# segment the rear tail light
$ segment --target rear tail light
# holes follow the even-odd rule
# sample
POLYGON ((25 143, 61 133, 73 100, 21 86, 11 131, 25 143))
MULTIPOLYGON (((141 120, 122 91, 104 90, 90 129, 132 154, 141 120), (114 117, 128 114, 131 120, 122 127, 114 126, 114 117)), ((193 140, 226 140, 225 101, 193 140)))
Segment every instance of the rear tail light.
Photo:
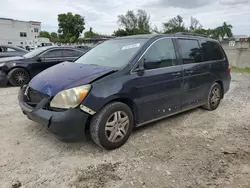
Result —
POLYGON ((229 64, 227 70, 229 72, 231 72, 231 68, 229 64))

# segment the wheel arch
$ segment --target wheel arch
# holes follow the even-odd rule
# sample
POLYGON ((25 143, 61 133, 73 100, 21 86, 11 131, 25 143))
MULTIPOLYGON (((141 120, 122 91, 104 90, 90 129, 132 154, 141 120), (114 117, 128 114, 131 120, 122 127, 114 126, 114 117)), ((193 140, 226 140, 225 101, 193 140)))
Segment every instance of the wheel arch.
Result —
MULTIPOLYGON (((127 97, 121 96, 123 97, 116 96, 114 96, 112 97, 102 105, 102 107, 95 113, 97 113, 105 106, 111 103, 116 102, 120 102, 125 104, 131 109, 134 119, 134 127, 135 127, 138 121, 139 116, 137 107, 136 106, 135 102, 131 99, 127 97)), ((93 116, 89 116, 88 121, 87 119, 87 123, 86 130, 90 129, 89 128, 89 123, 90 123, 93 116)))
MULTIPOLYGON (((115 102, 121 102, 127 105, 131 110, 133 114, 134 118, 134 126, 137 122, 138 114, 138 110, 137 110, 135 102, 131 99, 126 97, 119 97, 121 98, 116 98, 108 102, 108 103, 115 102)), ((105 105, 107 105, 106 103, 105 105)))
POLYGON ((7 74, 10 74, 8 73, 14 69, 20 68, 26 70, 30 77, 31 79, 31 74, 29 70, 27 68, 20 66, 15 66, 17 67, 13 67, 8 70, 7 74))

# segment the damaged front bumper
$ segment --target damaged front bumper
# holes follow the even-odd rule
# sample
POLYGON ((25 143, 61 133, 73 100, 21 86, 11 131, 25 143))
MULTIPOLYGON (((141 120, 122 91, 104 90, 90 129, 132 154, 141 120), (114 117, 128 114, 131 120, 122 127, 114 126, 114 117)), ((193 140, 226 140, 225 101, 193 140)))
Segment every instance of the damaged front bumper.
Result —
POLYGON ((79 109, 70 109, 63 111, 58 112, 56 111, 46 110, 45 107, 49 103, 49 99, 45 98, 35 107, 30 106, 26 101, 24 96, 25 90, 27 86, 23 86, 19 91, 18 98, 21 109, 26 116, 30 119, 41 124, 45 125, 51 132, 55 134, 58 139, 65 141, 71 141, 81 139, 85 137, 85 128, 87 121, 89 117, 89 114, 83 112, 79 109))

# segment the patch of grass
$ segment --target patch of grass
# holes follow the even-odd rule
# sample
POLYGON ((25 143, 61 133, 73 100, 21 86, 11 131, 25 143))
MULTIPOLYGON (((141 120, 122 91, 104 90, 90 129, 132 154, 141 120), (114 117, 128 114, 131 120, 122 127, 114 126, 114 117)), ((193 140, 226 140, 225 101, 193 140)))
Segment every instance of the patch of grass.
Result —
POLYGON ((250 73, 250 68, 241 68, 233 67, 231 68, 232 72, 241 72, 250 73))

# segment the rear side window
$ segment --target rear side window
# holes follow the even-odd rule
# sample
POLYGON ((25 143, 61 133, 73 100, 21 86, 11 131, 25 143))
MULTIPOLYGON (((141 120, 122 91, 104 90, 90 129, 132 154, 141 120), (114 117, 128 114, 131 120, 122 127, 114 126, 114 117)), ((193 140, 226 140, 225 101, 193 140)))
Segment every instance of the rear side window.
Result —
POLYGON ((80 52, 75 50, 69 50, 65 49, 64 51, 63 49, 63 57, 76 57, 80 56, 80 52))
MULTIPOLYGON (((157 41, 148 49, 148 50, 144 56, 143 59, 150 61, 154 61, 161 60, 161 62, 158 66, 157 68, 169 67, 172 66, 176 65, 177 60, 176 57, 175 49, 173 44, 172 39, 162 39, 157 41)), ((147 67, 146 69, 148 69, 147 67)))
POLYGON ((57 58, 62 57, 62 50, 51 50, 47 52, 42 55, 41 57, 46 58, 57 58))
POLYGON ((199 44, 197 40, 182 39, 178 39, 179 47, 180 45, 180 51, 182 55, 183 63, 183 64, 187 64, 196 63, 202 62, 202 57, 201 50, 199 46, 199 44))
POLYGON ((209 61, 220 60, 224 59, 224 56, 222 51, 220 47, 217 43, 209 41, 201 41, 201 45, 203 53, 203 57, 204 61, 209 61))

